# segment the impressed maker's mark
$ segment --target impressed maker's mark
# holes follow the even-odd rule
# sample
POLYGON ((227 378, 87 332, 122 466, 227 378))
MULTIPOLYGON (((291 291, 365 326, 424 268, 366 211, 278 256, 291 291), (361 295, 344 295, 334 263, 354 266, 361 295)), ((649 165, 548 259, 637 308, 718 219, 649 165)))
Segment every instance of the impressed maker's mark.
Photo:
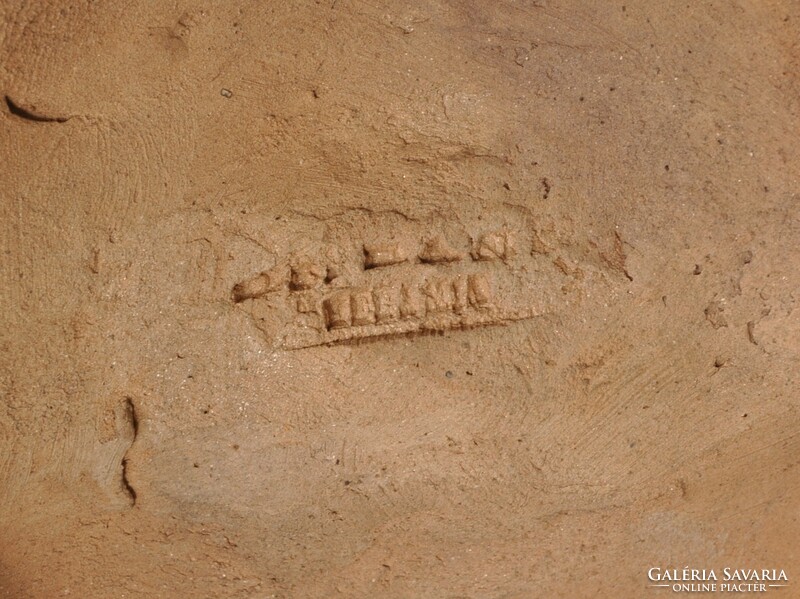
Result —
POLYGON ((503 226, 470 234, 452 232, 428 236, 406 232, 395 232, 388 239, 341 241, 334 243, 318 243, 288 255, 282 263, 236 284, 232 292, 233 301, 247 307, 261 329, 285 348, 293 349, 428 331, 441 331, 507 323, 533 317, 541 306, 534 283, 536 272, 531 239, 527 239, 524 231, 503 226))

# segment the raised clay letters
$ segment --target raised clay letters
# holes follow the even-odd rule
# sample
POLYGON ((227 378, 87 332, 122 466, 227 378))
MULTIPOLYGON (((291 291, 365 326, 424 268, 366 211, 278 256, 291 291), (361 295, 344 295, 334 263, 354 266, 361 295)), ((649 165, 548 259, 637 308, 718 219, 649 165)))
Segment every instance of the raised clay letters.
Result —
POLYGON ((287 350, 427 331, 439 331, 502 324, 535 316, 537 311, 530 263, 533 251, 518 252, 518 245, 533 244, 523 233, 503 226, 467 234, 459 233, 426 235, 421 230, 417 235, 393 231, 384 239, 365 241, 352 238, 307 246, 299 253, 290 253, 272 269, 257 274, 235 285, 232 294, 234 302, 249 306, 259 325, 287 350))

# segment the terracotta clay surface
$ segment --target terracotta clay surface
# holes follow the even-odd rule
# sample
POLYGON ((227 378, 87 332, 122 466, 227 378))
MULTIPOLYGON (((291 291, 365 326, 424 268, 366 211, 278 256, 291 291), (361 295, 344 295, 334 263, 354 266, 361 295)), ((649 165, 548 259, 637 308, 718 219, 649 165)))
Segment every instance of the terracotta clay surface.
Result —
POLYGON ((387 597, 391 598, 662 597, 672 591, 648 588, 648 568, 779 568, 790 577, 782 597, 800 596, 800 32, 800 6, 794 1, 676 2, 492 1, 83 2, 10 0, 0 4, 0 223, 2 230, 0 348, 0 597, 387 597))

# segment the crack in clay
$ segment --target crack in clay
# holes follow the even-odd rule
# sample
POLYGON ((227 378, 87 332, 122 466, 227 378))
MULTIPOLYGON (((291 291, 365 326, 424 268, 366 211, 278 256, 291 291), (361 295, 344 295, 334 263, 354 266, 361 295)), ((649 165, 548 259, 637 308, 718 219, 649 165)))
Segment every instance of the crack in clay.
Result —
POLYGON ((38 113, 33 110, 26 109, 6 95, 4 98, 9 111, 13 115, 29 121, 47 123, 64 123, 68 121, 70 117, 56 116, 51 116, 38 113))
POLYGON ((129 458, 128 453, 135 442, 138 434, 138 419, 132 398, 126 397, 124 401, 124 413, 127 424, 130 430, 131 441, 121 461, 121 480, 122 488, 129 498, 131 507, 136 506, 137 497, 137 493, 129 480, 128 471, 129 458))

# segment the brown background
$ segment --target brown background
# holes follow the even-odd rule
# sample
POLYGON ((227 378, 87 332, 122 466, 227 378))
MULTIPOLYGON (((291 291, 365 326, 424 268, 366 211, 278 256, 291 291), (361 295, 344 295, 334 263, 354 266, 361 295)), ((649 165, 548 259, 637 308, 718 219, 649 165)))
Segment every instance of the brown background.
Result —
POLYGON ((288 2, 4 2, 0 10, 0 80, 2 271, 0 447, 0 591, 6 597, 533 597, 650 597, 669 591, 646 589, 648 567, 784 568, 792 581, 781 597, 798 593, 800 290, 799 125, 800 9, 791 1, 690 2, 416 1, 325 0, 288 2), (276 350, 229 295, 234 283, 279 259, 297 239, 322 239, 352 213, 388 229, 392 216, 437 225, 501 211, 522 213, 571 284, 541 287, 554 307, 538 318, 506 326, 293 351, 276 350))

